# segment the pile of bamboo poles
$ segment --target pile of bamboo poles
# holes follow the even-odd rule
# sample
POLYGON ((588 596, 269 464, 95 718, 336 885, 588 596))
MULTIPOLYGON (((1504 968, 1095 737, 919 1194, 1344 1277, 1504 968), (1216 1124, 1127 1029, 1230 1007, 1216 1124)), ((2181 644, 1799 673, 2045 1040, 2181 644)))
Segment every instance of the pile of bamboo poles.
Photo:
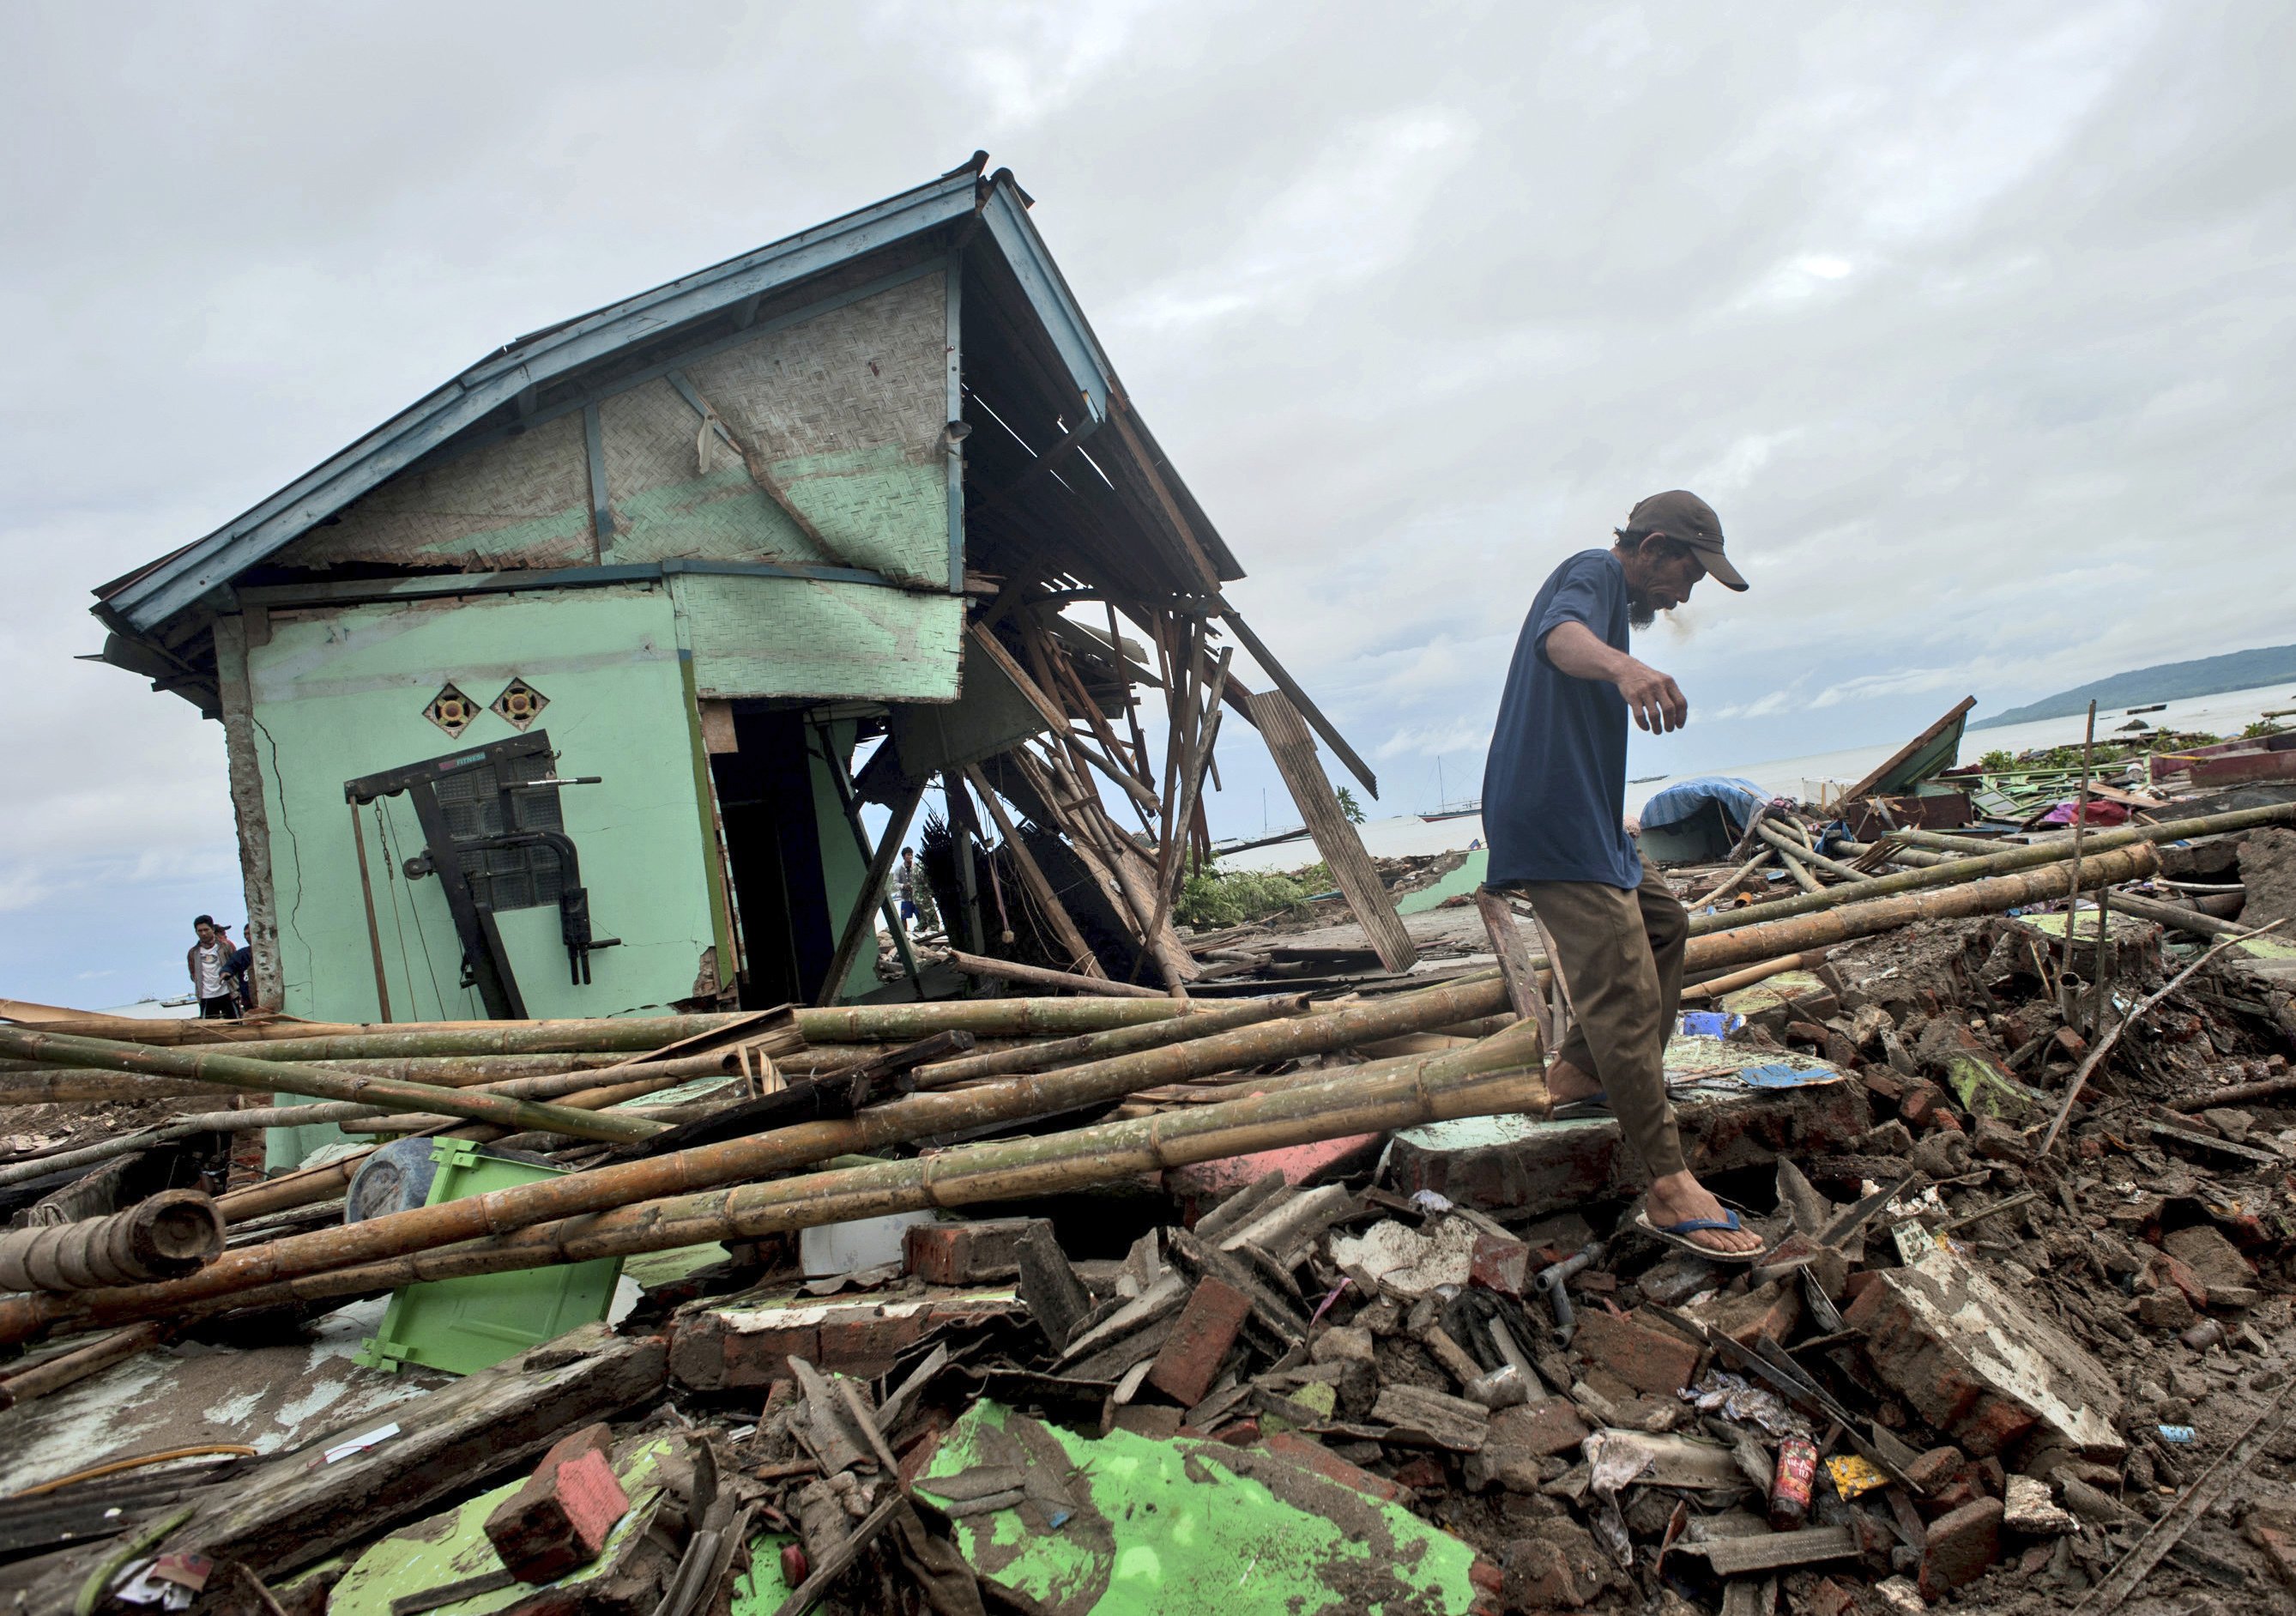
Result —
MULTIPOLYGON (((576 1171, 508 1190, 238 1245, 193 1274, 162 1281, 0 1297, 0 1345, 100 1329, 142 1332, 220 1311, 370 1294, 421 1280, 493 1273, 787 1230, 896 1210, 1006 1200, 1106 1182, 1149 1168, 1543 1103, 1538 1032, 1509 1014, 1506 986, 1493 972, 1356 1003, 1271 996, 1204 1007, 1167 997, 971 1000, 629 1022, 310 1029, 289 1023, 166 1047, 70 1029, 0 1027, 0 1051, 43 1078, 62 1069, 208 1093, 260 1087, 486 1139, 508 1135, 559 1153, 576 1171), (667 1125, 628 1103, 694 1071, 766 1071, 794 1088, 947 1030, 990 1041, 904 1074, 901 1090, 844 1114, 823 1114, 651 1155, 643 1147, 667 1125), (981 1144, 953 1143, 1121 1104, 1117 1119, 981 1144), (558 1070, 501 1064, 545 1055, 558 1070)), ((1756 972, 1843 942, 1922 922, 1998 913, 2145 878, 2159 867, 2153 841, 2296 820, 2286 807, 2089 836, 2077 857, 2063 841, 1994 850, 1695 918, 1685 965, 1702 973, 1756 972)), ((232 1192, 217 1207, 231 1223, 339 1196, 352 1168, 338 1163, 232 1192)), ((115 1361, 99 1341, 82 1361, 115 1361)))

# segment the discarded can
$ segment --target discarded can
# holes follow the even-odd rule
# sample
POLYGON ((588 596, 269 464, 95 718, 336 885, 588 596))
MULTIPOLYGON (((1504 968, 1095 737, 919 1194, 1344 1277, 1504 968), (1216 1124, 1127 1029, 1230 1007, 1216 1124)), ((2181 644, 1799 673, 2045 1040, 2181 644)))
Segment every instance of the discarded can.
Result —
POLYGON ((2196 1433, 2194 1426, 2161 1424, 2156 1427, 2160 1438, 2165 1442, 2174 1445, 2188 1445, 2196 1441, 2196 1433))
POLYGON ((1809 1511, 1818 1455, 1815 1443, 1806 1437, 1790 1434, 1781 1439, 1769 1506, 1769 1522, 1775 1530, 1787 1530, 1800 1527, 1809 1511))

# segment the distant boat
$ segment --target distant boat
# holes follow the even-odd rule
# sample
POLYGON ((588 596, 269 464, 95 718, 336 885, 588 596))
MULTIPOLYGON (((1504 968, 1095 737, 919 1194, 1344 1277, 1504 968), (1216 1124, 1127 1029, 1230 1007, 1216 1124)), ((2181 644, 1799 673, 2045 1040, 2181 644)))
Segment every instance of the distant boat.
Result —
POLYGON ((1645 783, 1664 779, 1668 777, 1667 774, 1661 773, 1645 776, 1635 777, 1629 780, 1628 783, 1645 783))

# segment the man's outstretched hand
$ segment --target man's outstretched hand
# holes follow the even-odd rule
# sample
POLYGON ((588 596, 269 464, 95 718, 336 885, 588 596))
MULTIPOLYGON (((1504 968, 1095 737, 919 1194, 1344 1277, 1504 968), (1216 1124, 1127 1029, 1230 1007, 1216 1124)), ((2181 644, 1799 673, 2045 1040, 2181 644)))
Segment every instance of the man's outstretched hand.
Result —
POLYGON ((1612 678, 1639 727, 1649 733, 1669 733, 1686 725, 1687 702, 1673 677, 1629 657, 1612 678))

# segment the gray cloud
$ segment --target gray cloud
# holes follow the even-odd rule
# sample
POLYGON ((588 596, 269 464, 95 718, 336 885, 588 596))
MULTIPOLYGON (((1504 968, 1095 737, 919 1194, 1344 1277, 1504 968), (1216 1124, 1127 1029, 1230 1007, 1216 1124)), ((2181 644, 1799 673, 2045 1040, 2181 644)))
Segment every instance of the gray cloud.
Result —
MULTIPOLYGON (((1693 696, 1691 729, 1636 745, 1636 768, 1718 766, 1895 736, 1968 691, 1995 708, 2127 666, 2284 639, 2296 390, 2285 362, 2296 258, 2296 119, 2276 75, 2296 52, 2296 16, 2258 4, 1464 7, 1101 5, 627 8, 600 4, 13 10, 0 19, 11 251, 0 261, 6 598, 0 751, 13 766, 0 849, 1 990, 65 996, 172 988, 184 915, 238 906, 218 732, 120 672, 69 660, 98 644, 86 589, 226 520, 500 340, 912 185, 985 144, 1040 198, 1037 219, 1160 438, 1253 574, 1234 595, 1381 768, 1391 806, 1470 791, 1521 611, 1561 554, 1600 541, 1641 493, 1686 483, 1714 500, 1756 590, 1694 603, 1648 645, 1693 696)), ((1269 769, 1235 743, 1214 826, 1255 830, 1269 769)))

